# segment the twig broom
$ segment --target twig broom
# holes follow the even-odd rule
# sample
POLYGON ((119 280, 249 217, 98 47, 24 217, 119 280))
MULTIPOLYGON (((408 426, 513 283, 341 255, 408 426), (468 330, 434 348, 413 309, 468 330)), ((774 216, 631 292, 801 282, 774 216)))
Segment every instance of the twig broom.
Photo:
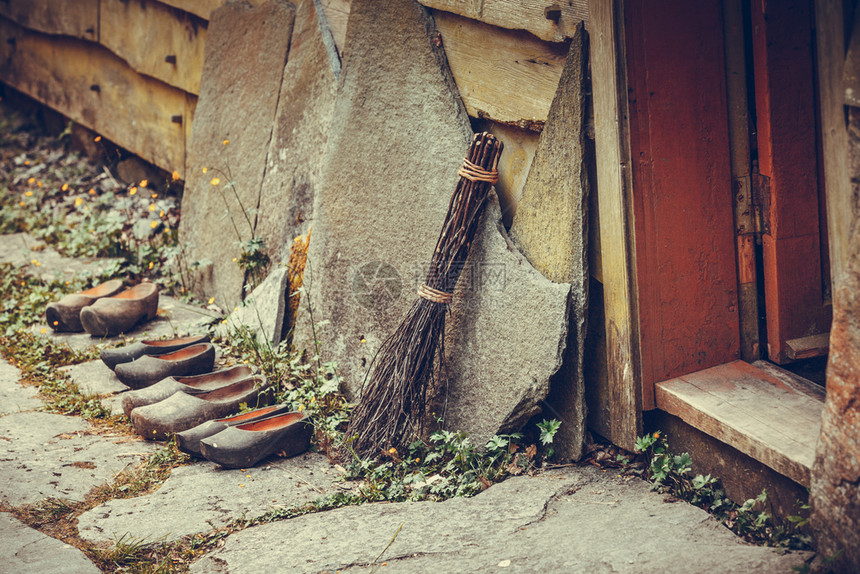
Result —
POLYGON ((445 317, 458 279, 466 261, 490 187, 498 181, 497 166, 504 145, 491 134, 484 132, 474 136, 460 172, 460 178, 453 196, 433 254, 425 282, 418 289, 419 296, 396 331, 384 341, 368 373, 359 403, 352 414, 346 436, 354 440, 352 447, 357 455, 366 456, 377 454, 381 448, 406 446, 423 431, 428 394, 438 379, 438 372, 444 368, 445 317))

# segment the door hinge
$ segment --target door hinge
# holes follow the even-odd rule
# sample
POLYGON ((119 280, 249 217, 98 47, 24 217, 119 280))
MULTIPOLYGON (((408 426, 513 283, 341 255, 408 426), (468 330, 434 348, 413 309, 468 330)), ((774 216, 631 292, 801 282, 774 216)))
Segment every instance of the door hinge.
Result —
POLYGON ((750 178, 751 180, 751 195, 755 226, 755 233, 759 235, 770 233, 770 201, 771 197, 770 186, 770 178, 758 173, 753 173, 750 178))

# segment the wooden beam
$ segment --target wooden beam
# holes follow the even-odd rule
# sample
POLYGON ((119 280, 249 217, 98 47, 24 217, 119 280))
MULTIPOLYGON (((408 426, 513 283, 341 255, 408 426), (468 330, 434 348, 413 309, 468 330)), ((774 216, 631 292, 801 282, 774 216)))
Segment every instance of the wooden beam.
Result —
POLYGON ((623 33, 622 0, 589 0, 589 9, 591 26, 590 41, 597 172, 597 187, 602 258, 607 358, 609 421, 610 441, 632 451, 636 440, 642 431, 642 399, 640 383, 639 351, 632 270, 631 189, 629 147, 627 120, 627 92, 623 33))
POLYGON ((94 41, 98 41, 99 15, 99 0, 80 0, 68 1, 46 0, 0 0, 0 15, 26 28, 45 33, 63 35, 94 41))
POLYGON ((140 0, 133 2, 125 0, 101 0, 100 18, 101 26, 100 43, 127 62, 135 70, 193 94, 198 94, 205 44, 206 22, 200 18, 152 0, 140 0))
POLYGON ((551 2, 542 0, 419 0, 424 6, 453 13, 499 27, 514 30, 525 30, 546 41, 553 42, 561 42, 572 37, 576 25, 582 20, 588 26, 589 12, 587 0, 572 0, 561 2, 551 2))
POLYGON ((104 47, 74 38, 47 35, 21 28, 9 20, 0 18, 0 80, 64 114, 68 117, 169 172, 184 173, 185 155, 186 93, 139 74, 104 47))
POLYGON ((830 334, 829 332, 788 340, 786 342, 788 358, 792 360, 799 360, 827 355, 829 351, 829 346, 830 334))
POLYGON ((752 457, 802 485, 808 486, 820 427, 823 400, 795 390, 781 380, 742 361, 736 361, 656 384, 657 407, 678 417, 694 427, 752 457))
POLYGON ((469 115, 537 131, 541 130, 556 90, 567 52, 565 45, 545 43, 524 32, 503 29, 441 11, 434 11, 434 17, 452 72, 469 115))
MULTIPOLYGON (((848 137, 844 112, 843 69, 845 58, 845 46, 843 16, 843 0, 814 0, 817 51, 817 62, 821 131, 822 140, 829 247, 833 293, 837 292, 843 281, 851 249, 850 238, 854 215, 851 183, 848 168, 848 137)), ((854 36, 859 33, 855 27, 854 36)))

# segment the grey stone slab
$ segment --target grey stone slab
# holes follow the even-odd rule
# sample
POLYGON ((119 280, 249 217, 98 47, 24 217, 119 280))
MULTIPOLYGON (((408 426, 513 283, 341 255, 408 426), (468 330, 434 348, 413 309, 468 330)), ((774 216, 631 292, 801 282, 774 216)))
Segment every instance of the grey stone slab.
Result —
POLYGON ((113 372, 100 359, 62 368, 76 385, 83 395, 106 395, 129 390, 127 386, 120 381, 113 372))
POLYGON ((585 390, 583 371, 589 280, 587 249, 588 230, 589 154, 586 133, 587 51, 584 28, 580 23, 576 29, 553 102, 511 226, 511 237, 532 265, 550 280, 571 284, 570 331, 562 367, 553 378, 547 404, 548 418, 558 418, 562 423, 554 442, 557 454, 562 458, 579 459, 582 455, 586 425, 585 390))
POLYGON ((191 565, 191 573, 270 571, 288 566, 293 572, 368 572, 379 557, 376 569, 385 561, 384 572, 502 572, 509 568, 514 572, 792 572, 810 553, 780 554, 776 549, 747 545, 702 510, 683 503, 668 504, 639 479, 625 480, 587 466, 534 476, 509 479, 470 499, 457 498, 442 502, 378 504, 344 508, 250 528, 229 536, 224 546, 191 565))
POLYGON ((307 453, 288 459, 271 459, 252 468, 227 470, 207 461, 176 468, 161 488, 150 494, 136 498, 111 500, 79 516, 78 528, 82 538, 95 542, 109 541, 127 533, 135 538, 151 540, 173 540, 182 536, 208 531, 222 526, 237 518, 259 516, 268 510, 308 503, 323 495, 336 492, 338 487, 334 482, 339 475, 329 464, 325 456, 315 453, 307 453))
POLYGON ((38 389, 34 386, 26 387, 19 384, 20 371, 15 367, 4 360, 0 358, 0 416, 17 412, 30 411, 38 409, 42 406, 42 401, 37 398, 38 389))
POLYGON ((36 412, 10 414, 0 418, 0 444, 4 445, 0 457, 0 503, 14 506, 36 502, 47 497, 82 500, 92 488, 108 481, 127 466, 139 463, 155 450, 156 446, 123 434, 97 429, 77 418, 54 414, 36 412))
POLYGON ((313 220, 313 199, 321 181, 329 130, 331 123, 337 83, 330 68, 313 1, 304 0, 296 3, 297 8, 289 54, 281 86, 256 223, 256 234, 264 239, 271 250, 274 263, 287 262, 292 241, 295 236, 306 233, 313 220))
POLYGON ((240 242, 251 238, 258 207, 275 114, 292 32, 295 11, 291 4, 283 0, 270 0, 256 7, 244 2, 227 3, 212 13, 209 21, 199 97, 194 117, 194 127, 186 165, 186 182, 182 203, 181 240, 188 249, 190 260, 211 261, 195 290, 207 298, 214 296, 221 307, 231 308, 242 299, 245 275, 233 260, 241 255, 240 242), (217 186, 211 183, 215 176, 221 180, 217 186))
POLYGON ((3 558, 2 571, 17 574, 63 574, 71 572, 86 574, 97 574, 101 572, 80 550, 25 525, 8 513, 2 512, 0 516, 0 554, 3 558))
MULTIPOLYGON (((411 0, 388 1, 383 11, 374 0, 355 0, 351 4, 341 82, 334 110, 321 185, 315 196, 310 247, 303 281, 311 296, 315 321, 329 323, 317 331, 326 360, 336 360, 345 377, 347 394, 357 397, 366 369, 382 341, 398 326, 414 299, 412 285, 405 284, 417 273, 424 274, 458 178, 457 171, 468 148, 471 128, 441 47, 434 46, 435 29, 432 19, 419 4, 411 0)), ((296 345, 313 348, 307 307, 301 304, 296 345)))
POLYGON ((88 276, 99 276, 107 270, 115 269, 122 259, 104 258, 68 258, 61 255, 52 248, 47 246, 27 233, 22 232, 12 234, 0 235, 0 263, 10 263, 17 267, 21 267, 28 274, 48 282, 69 280, 75 277, 88 276))
POLYGON ((219 324, 217 330, 222 336, 226 336, 243 326, 249 328, 255 335, 260 344, 267 344, 276 346, 281 341, 286 307, 287 292, 289 288, 287 267, 278 267, 232 312, 228 316, 225 323, 219 324))
POLYGON ((459 281, 447 325, 446 366, 450 375, 443 414, 445 428, 466 431, 476 446, 483 446, 495 433, 519 430, 530 418, 541 411, 543 399, 548 395, 550 378, 561 366, 567 333, 569 283, 552 283, 536 271, 506 237, 496 196, 491 193, 484 216, 469 257, 468 277, 459 281))
POLYGON ((48 328, 47 324, 36 324, 31 329, 33 333, 43 335, 58 343, 64 343, 76 350, 84 350, 94 347, 110 346, 124 340, 128 342, 135 340, 169 338, 202 333, 207 329, 208 325, 220 317, 218 313, 202 307, 183 303, 169 296, 160 295, 158 315, 154 320, 137 325, 133 330, 123 336, 104 338, 95 338, 86 333, 57 333, 48 328))

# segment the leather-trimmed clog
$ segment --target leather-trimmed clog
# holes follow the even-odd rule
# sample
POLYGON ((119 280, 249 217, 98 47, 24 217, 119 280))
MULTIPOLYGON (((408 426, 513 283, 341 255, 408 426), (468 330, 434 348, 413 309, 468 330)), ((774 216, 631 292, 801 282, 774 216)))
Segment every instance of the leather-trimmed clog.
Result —
POLYGON ((180 432, 176 434, 178 448, 182 451, 196 456, 201 457, 200 440, 216 434, 231 426, 248 423, 291 411, 290 407, 284 404, 280 404, 253 410, 234 416, 207 421, 190 429, 180 432))
POLYGON ((59 301, 48 304, 46 308, 46 318, 48 326, 56 332, 79 332, 85 330, 80 319, 81 310, 95 303, 98 299, 112 296, 120 292, 123 286, 122 280, 114 279, 78 293, 65 295, 59 301))
POLYGON ((130 362, 146 355, 155 356, 170 353, 195 344, 209 342, 210 338, 208 334, 197 335, 163 340, 143 340, 123 347, 103 349, 100 353, 101 360, 113 371, 118 364, 130 362))
POLYGON ((201 452, 205 458, 226 468, 242 468, 251 467, 261 460, 276 452, 288 458, 306 451, 309 447, 313 427, 308 421, 308 412, 293 411, 287 413, 266 418, 256 421, 229 427, 218 433, 200 441, 201 452))
POLYGON ((131 412, 131 420, 136 432, 146 439, 155 440, 163 440, 172 434, 192 428, 208 420, 224 417, 239 410, 241 402, 254 406, 264 389, 258 386, 266 380, 262 377, 256 376, 219 389, 196 395, 177 393, 160 402, 136 408, 131 412))
POLYGON ((221 388, 253 376, 253 370, 244 364, 204 374, 184 377, 168 377, 146 388, 130 391, 124 394, 122 398, 122 405, 124 413, 129 416, 134 408, 140 407, 159 402, 178 392, 183 392, 187 394, 199 394, 221 388))
POLYGON ((134 389, 142 389, 170 376, 186 376, 207 373, 213 370, 215 359, 215 347, 210 343, 203 343, 186 347, 168 354, 153 356, 146 355, 134 361, 117 365, 114 372, 119 380, 126 385, 134 389))
POLYGON ((158 289, 154 283, 141 283, 114 296, 97 299, 95 303, 82 309, 80 315, 80 320, 85 331, 94 337, 110 337, 122 333, 127 332, 139 322, 151 320, 156 317, 158 305, 158 289))

